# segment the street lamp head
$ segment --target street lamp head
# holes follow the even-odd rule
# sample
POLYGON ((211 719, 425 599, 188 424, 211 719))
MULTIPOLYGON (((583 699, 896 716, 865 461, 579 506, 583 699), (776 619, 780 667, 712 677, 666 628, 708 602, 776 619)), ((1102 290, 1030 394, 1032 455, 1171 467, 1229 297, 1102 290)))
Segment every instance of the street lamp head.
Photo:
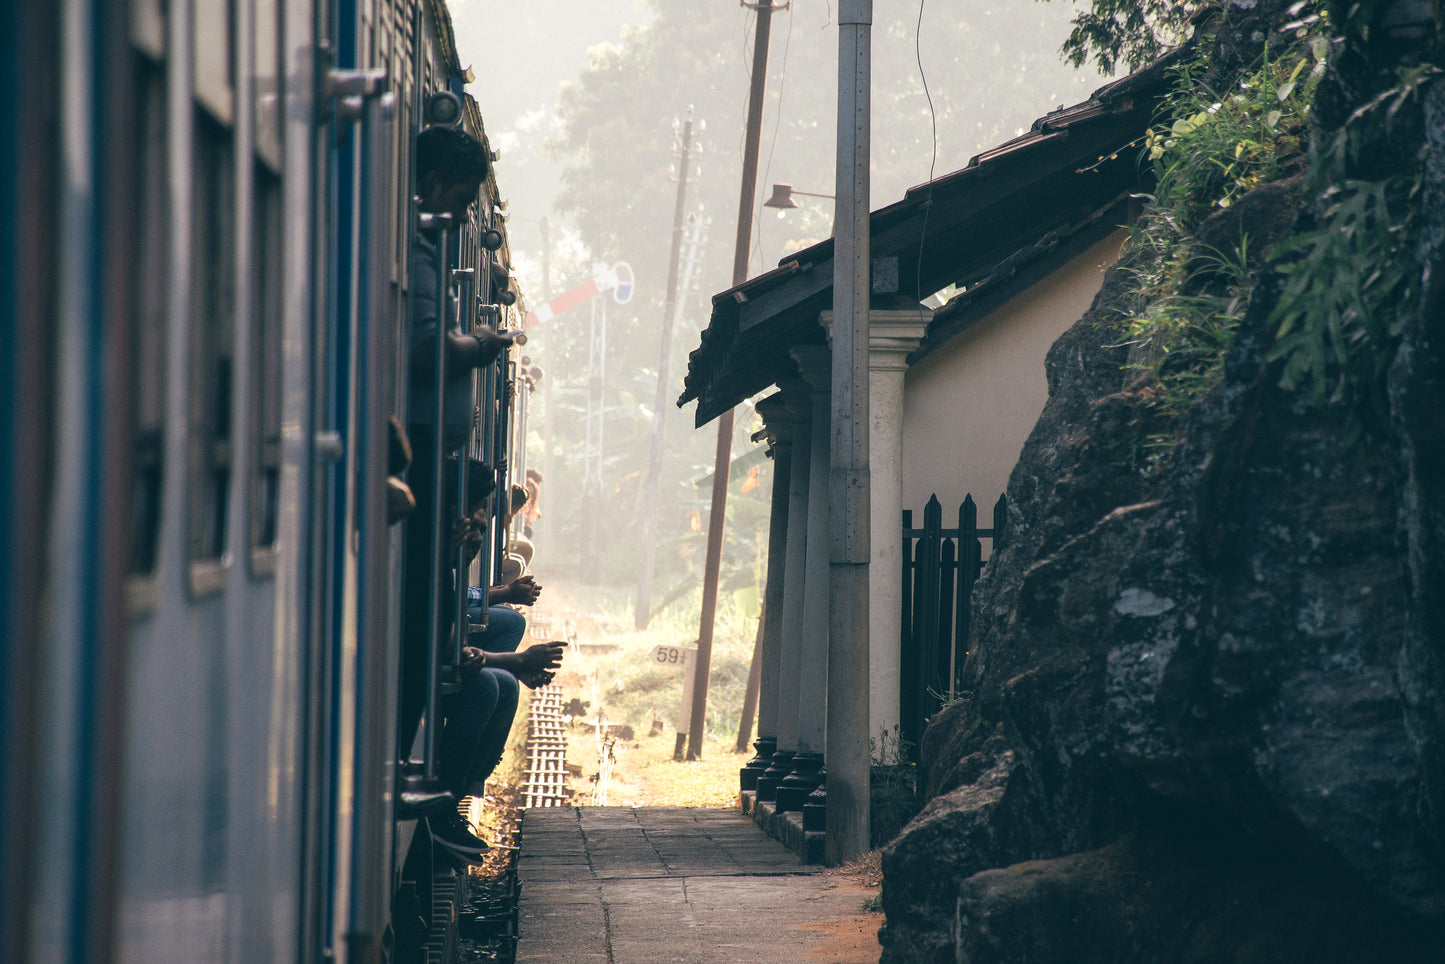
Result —
POLYGON ((798 203, 792 199, 793 188, 790 184, 774 183, 772 187, 772 196, 764 202, 763 206, 780 209, 798 208, 798 203))

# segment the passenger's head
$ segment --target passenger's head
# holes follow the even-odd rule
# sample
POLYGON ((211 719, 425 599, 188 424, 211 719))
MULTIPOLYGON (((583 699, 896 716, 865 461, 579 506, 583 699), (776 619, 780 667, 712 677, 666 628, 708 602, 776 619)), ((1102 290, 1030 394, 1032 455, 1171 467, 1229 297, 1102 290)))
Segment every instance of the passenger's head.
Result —
MULTIPOLYGON (((458 507, 463 515, 470 515, 485 507, 486 500, 495 490, 495 473, 491 466, 479 459, 468 457, 468 464, 466 505, 458 507)), ((446 501, 444 504, 455 505, 457 468, 456 456, 447 458, 444 467, 444 489, 446 501)))
POLYGON ((528 501, 529 496, 527 490, 520 484, 513 483, 510 488, 510 497, 509 510, 507 518, 509 524, 511 519, 524 508, 528 501))
POLYGON ((478 141, 459 128, 431 125, 417 135, 416 168, 416 188, 421 210, 428 213, 449 213, 459 220, 464 219, 488 174, 490 163, 486 150, 478 141))
POLYGON ((540 508, 539 504, 542 475, 538 470, 529 468, 525 475, 525 487, 529 496, 525 507, 526 511, 524 518, 528 524, 540 517, 540 508))
POLYGON ((490 466, 474 458, 469 458, 467 504, 461 509, 467 521, 466 552, 469 561, 481 549, 490 526, 487 499, 495 489, 494 473, 490 466))
POLYGON ((472 458, 469 460, 468 477, 468 502, 467 511, 472 514, 484 508, 486 500, 495 489, 495 474, 491 466, 478 459, 472 458))

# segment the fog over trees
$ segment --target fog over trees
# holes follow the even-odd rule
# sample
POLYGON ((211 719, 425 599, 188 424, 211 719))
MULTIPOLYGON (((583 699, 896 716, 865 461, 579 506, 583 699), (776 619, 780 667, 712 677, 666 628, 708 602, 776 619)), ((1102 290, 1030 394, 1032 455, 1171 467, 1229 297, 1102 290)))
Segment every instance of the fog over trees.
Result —
MULTIPOLYGON (((687 356, 708 321, 710 296, 730 286, 755 13, 732 0, 680 3, 634 0, 586 3, 541 0, 518 6, 451 0, 459 48, 477 76, 469 91, 478 99, 492 144, 503 151, 496 175, 509 204, 509 237, 524 297, 533 307, 588 280, 596 266, 627 260, 637 274, 636 294, 627 306, 607 302, 601 491, 583 493, 585 426, 589 397, 591 305, 583 304, 536 331, 527 349, 552 382, 551 458, 539 561, 557 572, 601 552, 600 580, 631 588, 642 511, 657 512, 659 544, 652 597, 655 606, 699 583, 709 488, 694 484, 711 471, 715 433, 693 429, 693 411, 667 406, 662 490, 657 506, 641 506, 651 432, 678 164, 676 126, 692 108, 697 146, 689 168, 688 211, 705 222, 690 290, 680 294, 667 397, 680 395, 687 356), (602 545, 585 546, 587 519, 599 519, 602 545), (549 221, 548 278, 544 281, 541 219, 549 221)), ((873 7, 872 208, 898 200, 907 188, 966 165, 972 155, 1015 136, 1052 109, 1082 101, 1106 80, 1093 67, 1074 68, 1059 55, 1075 12, 1071 4, 1018 0, 992 4, 935 0, 873 7)), ((831 234, 832 201, 806 197, 782 219, 761 205, 774 181, 817 194, 833 194, 837 69, 836 2, 794 0, 773 18, 749 274, 769 270, 790 253, 831 234)), ((732 457, 746 461, 731 491, 723 587, 746 590, 756 584, 766 529, 769 467, 748 438, 758 427, 750 412, 739 412, 732 457), (748 482, 749 462, 761 470, 748 482)), ((533 400, 529 462, 543 464, 544 419, 541 391, 533 400)))

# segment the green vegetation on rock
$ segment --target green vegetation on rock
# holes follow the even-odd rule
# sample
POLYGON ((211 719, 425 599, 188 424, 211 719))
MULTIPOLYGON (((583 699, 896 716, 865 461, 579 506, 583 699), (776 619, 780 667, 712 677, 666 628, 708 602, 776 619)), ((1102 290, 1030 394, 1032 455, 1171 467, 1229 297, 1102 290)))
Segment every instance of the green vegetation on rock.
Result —
POLYGON ((1302 172, 1308 140, 1309 104, 1325 68, 1328 48, 1323 19, 1313 13, 1291 24, 1274 47, 1267 45, 1257 63, 1218 87, 1212 85, 1211 48, 1205 47, 1178 67, 1178 83, 1144 142, 1157 185, 1131 230, 1129 263, 1137 278, 1136 313, 1125 329, 1133 365, 1146 375, 1141 390, 1152 400, 1154 428, 1144 446, 1152 463, 1177 441, 1184 411, 1217 382, 1235 329, 1253 291, 1253 271, 1270 239, 1250 236, 1247 217, 1229 218, 1230 209, 1251 193, 1302 172), (1232 229, 1210 232, 1210 220, 1231 225, 1232 229))

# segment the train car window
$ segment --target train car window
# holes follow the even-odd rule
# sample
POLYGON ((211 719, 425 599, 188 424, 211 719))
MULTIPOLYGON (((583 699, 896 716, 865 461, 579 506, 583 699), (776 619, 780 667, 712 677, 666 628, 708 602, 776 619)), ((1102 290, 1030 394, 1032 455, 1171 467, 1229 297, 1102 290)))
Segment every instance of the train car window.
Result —
POLYGON ((193 206, 193 312, 190 327, 192 342, 190 385, 190 526, 191 588, 196 594, 218 589, 227 550, 228 511, 232 480, 235 266, 236 200, 232 131, 201 111, 196 111, 193 206))
POLYGON ((254 441, 251 507, 252 573, 257 575, 274 572, 274 562, 268 551, 276 545, 278 527, 281 456, 282 403, 281 362, 283 231, 283 186, 281 178, 258 161, 256 173, 256 228, 254 234, 254 304, 252 384, 254 441))
POLYGON ((366 19, 367 47, 369 54, 367 62, 381 66, 389 66, 390 60, 391 12, 384 8, 378 11, 379 24, 372 23, 370 19, 366 19))
POLYGON ((358 49, 366 64, 379 64, 385 62, 376 58, 377 31, 372 17, 364 13, 361 18, 360 33, 358 40, 358 49))
POLYGON ((254 58, 253 71, 256 151, 274 171, 280 171, 282 164, 282 105, 283 83, 280 69, 281 55, 280 5, 274 0, 254 0, 254 58))
POLYGON ((168 236, 168 130, 164 67, 137 55, 138 93, 137 137, 133 142, 136 153, 138 234, 133 268, 137 344, 132 355, 135 405, 132 416, 132 494, 131 517, 132 543, 130 573, 139 578, 154 574, 159 556, 164 468, 167 294, 168 236))
POLYGON ((156 60, 163 58, 165 51, 165 0, 131 0, 129 22, 131 43, 136 49, 156 60))
POLYGON ((215 117, 225 123, 231 123, 233 119, 233 89, 235 74, 235 0, 194 0, 193 29, 195 72, 194 84, 197 98, 215 117))
MULTIPOLYGON (((395 173, 404 192, 412 182, 411 154, 413 138, 411 134, 413 130, 409 80, 403 74, 403 91, 398 102, 398 123, 394 125, 395 173)), ((394 255, 395 266, 393 280, 400 287, 408 287, 410 240, 414 225, 413 216, 403 216, 395 219, 396 233, 394 255)), ((410 199, 403 196, 407 202, 402 209, 411 212, 410 199)))

